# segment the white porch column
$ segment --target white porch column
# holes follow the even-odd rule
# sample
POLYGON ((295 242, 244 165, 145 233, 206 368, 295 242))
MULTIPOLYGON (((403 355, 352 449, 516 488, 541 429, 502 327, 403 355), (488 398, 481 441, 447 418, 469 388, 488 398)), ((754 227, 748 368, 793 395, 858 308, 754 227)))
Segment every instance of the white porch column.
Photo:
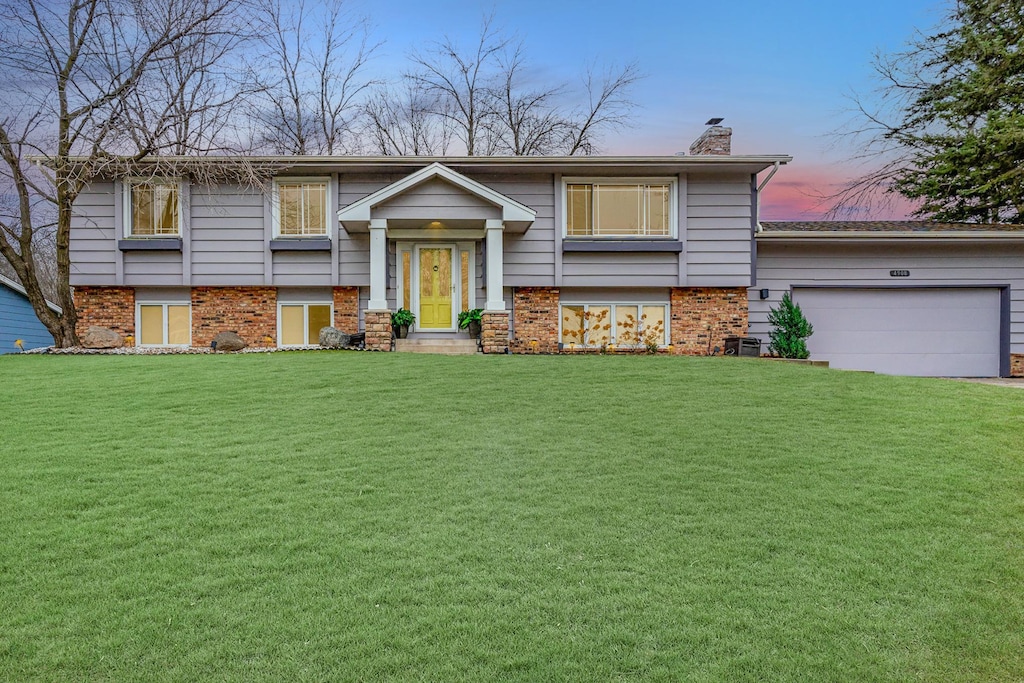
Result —
POLYGON ((485 310, 490 311, 504 311, 506 307, 503 297, 503 234, 504 224, 502 220, 487 219, 485 223, 486 245, 486 280, 487 298, 485 310))
POLYGON ((368 303, 368 310, 387 310, 386 292, 387 272, 387 242, 386 235, 387 219, 371 219, 369 223, 370 243, 370 297, 368 303))

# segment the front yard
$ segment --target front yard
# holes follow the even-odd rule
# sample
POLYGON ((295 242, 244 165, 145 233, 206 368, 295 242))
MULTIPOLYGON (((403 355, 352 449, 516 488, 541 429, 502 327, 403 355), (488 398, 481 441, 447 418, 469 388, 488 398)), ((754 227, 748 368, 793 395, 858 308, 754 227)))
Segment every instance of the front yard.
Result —
POLYGON ((221 356, 105 357, 1 356, 0 365, 0 680, 687 680, 758 681, 1019 680, 1024 672, 1024 395, 1013 388, 845 373, 752 360, 648 357, 459 357, 323 352, 221 356))

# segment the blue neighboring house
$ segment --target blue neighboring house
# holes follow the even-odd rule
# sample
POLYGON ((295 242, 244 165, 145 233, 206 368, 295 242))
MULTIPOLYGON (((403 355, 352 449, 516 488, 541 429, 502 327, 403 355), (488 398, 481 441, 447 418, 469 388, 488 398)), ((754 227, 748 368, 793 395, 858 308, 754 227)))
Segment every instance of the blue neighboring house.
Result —
MULTIPOLYGON (((52 337, 36 316, 23 288, 19 283, 0 275, 0 354, 19 352, 15 340, 22 339, 24 349, 52 346, 54 342, 52 337)), ((60 314, 61 309, 48 301, 49 307, 60 314)))

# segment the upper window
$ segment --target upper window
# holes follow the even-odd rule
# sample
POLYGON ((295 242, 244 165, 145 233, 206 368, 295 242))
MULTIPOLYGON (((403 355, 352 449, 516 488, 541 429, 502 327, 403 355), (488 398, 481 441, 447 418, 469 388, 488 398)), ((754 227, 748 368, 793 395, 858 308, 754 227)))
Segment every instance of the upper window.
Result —
POLYGON ((127 181, 128 204, 126 233, 127 237, 176 237, 181 235, 180 187, 178 180, 149 179, 127 181))
POLYGON ((286 178, 275 181, 275 235, 282 237, 328 236, 328 212, 329 180, 325 178, 286 178))
POLYGON ((674 180, 645 181, 610 179, 597 181, 566 181, 566 237, 673 237, 675 233, 675 223, 672 212, 674 180))

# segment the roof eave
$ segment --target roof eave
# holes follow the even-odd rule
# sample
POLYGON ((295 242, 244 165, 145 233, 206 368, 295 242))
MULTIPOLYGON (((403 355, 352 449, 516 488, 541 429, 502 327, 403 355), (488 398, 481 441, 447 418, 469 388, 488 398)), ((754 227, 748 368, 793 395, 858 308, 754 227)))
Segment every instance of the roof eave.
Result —
POLYGON ((761 232, 755 237, 760 241, 812 242, 833 241, 856 241, 860 242, 873 241, 886 242, 894 240, 910 240, 916 242, 933 241, 937 242, 960 241, 970 241, 974 240, 988 242, 998 241, 1011 242, 1024 242, 1024 230, 1020 230, 1018 235, 1015 231, 937 231, 933 232, 915 231, 884 232, 880 231, 792 231, 761 232))

